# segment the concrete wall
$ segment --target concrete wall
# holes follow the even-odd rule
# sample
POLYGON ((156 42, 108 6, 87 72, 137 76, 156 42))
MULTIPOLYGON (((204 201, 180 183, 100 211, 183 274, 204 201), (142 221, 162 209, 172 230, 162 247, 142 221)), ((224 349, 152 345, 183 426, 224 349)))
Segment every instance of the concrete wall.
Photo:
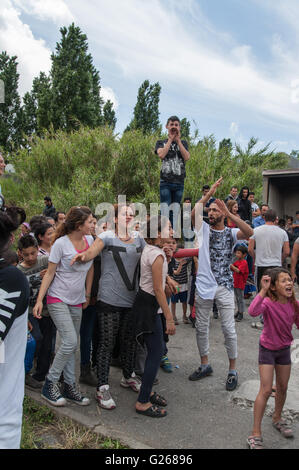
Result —
POLYGON ((264 177, 264 198, 267 202, 267 191, 269 195, 268 200, 269 207, 276 211, 279 218, 283 218, 287 215, 295 217, 295 213, 299 210, 299 176, 286 176, 264 177), (269 186, 268 191, 267 189, 267 185, 269 186))

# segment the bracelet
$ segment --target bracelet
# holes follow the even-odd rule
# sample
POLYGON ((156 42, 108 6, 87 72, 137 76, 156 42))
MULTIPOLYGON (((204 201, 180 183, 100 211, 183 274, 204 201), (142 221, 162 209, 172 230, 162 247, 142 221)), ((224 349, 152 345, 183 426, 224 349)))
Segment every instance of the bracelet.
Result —
POLYGON ((92 295, 85 294, 85 297, 90 298, 91 296, 92 295))
POLYGON ((168 320, 170 321, 166 320, 166 323, 170 323, 174 324, 176 322, 172 321, 168 320))

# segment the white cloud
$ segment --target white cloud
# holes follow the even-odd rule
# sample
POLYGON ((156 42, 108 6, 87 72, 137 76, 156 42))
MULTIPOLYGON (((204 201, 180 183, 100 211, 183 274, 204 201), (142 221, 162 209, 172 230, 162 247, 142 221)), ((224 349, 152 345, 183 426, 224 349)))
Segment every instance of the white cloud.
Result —
POLYGON ((41 20, 50 20, 60 25, 65 24, 69 24, 74 21, 74 17, 66 4, 64 0, 13 0, 14 4, 20 8, 25 12, 30 15, 34 16, 41 20))
MULTIPOLYGON (((80 20, 81 28, 88 33, 88 37, 94 48, 116 65, 121 72, 120 77, 132 80, 147 78, 171 84, 172 88, 177 87, 178 93, 184 90, 188 97, 199 101, 203 97, 222 103, 224 107, 230 103, 272 118, 278 121, 287 121, 297 125, 299 121, 299 108, 292 103, 291 79, 286 80, 286 76, 273 75, 273 64, 269 69, 255 57, 254 52, 247 44, 238 44, 229 33, 216 32, 202 13, 196 0, 188 0, 186 12, 192 15, 187 24, 186 17, 181 10, 182 6, 180 0, 152 0, 148 3, 137 0, 115 0, 111 3, 104 0, 91 0, 82 7, 82 0, 68 0, 71 10, 80 20)), ((296 67, 299 76, 299 63, 296 67)))
POLYGON ((100 94, 104 101, 105 102, 109 100, 113 103, 114 110, 117 110, 119 103, 118 99, 115 93, 112 88, 108 87, 101 87, 101 89, 100 94))
POLYGON ((40 71, 48 72, 51 66, 50 56, 51 52, 47 47, 44 40, 34 38, 33 34, 29 26, 23 23, 20 18, 20 14, 13 5, 11 0, 1 0, 0 40, 1 50, 7 52, 10 56, 17 55, 18 71, 20 75, 19 86, 19 90, 21 95, 30 90, 32 85, 32 81, 34 77, 39 75, 40 71))

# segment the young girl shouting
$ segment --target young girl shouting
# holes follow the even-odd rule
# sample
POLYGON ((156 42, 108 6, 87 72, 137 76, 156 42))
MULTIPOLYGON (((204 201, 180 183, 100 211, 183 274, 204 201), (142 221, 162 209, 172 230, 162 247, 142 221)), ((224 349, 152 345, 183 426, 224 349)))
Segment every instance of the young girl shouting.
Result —
POLYGON ((290 346, 293 339, 291 331, 294 323, 299 327, 299 303, 295 298, 292 279, 289 272, 281 268, 275 268, 262 277, 260 291, 251 304, 248 311, 251 316, 258 316, 262 314, 264 319, 264 328, 260 338, 259 355, 260 389, 254 404, 254 422, 252 434, 248 437, 247 442, 251 449, 263 449, 263 443, 261 428, 261 424, 268 399, 271 395, 274 371, 276 375, 276 384, 275 409, 272 418, 274 427, 286 438, 293 437, 293 430, 281 417, 282 410, 286 399, 288 385, 291 369, 291 363, 290 346))

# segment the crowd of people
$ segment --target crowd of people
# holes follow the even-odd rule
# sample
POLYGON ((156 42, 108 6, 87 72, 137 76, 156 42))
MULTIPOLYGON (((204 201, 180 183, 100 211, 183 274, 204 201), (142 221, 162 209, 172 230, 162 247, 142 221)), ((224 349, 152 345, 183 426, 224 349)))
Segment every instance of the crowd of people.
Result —
MULTIPOLYGON (((44 198, 45 207, 42 215, 33 216, 28 222, 23 208, 5 206, 4 197, 0 196, 0 396, 0 448, 19 447, 24 383, 30 388, 41 391, 42 398, 54 406, 66 406, 68 401, 87 407, 91 399, 81 394, 78 382, 94 387, 96 404, 107 410, 113 410, 116 406, 109 384, 110 365, 117 363, 122 371, 121 386, 137 393, 135 409, 138 414, 158 418, 166 417, 167 399, 153 390, 160 366, 167 374, 174 370, 166 347, 170 336, 174 336, 180 324, 175 306, 181 301, 183 308, 182 322, 195 328, 199 357, 199 366, 189 377, 190 382, 200 380, 214 373, 210 360, 210 315, 220 319, 228 361, 226 391, 234 391, 238 384, 237 360, 238 350, 235 322, 243 321, 246 309, 244 301, 258 291, 249 308, 249 315, 260 320, 252 325, 262 329, 259 350, 260 390, 255 403, 253 430, 247 441, 250 448, 262 448, 261 423, 267 401, 272 391, 274 373, 276 382, 276 401, 273 424, 286 438, 293 435, 292 429, 281 417, 291 370, 290 347, 292 340, 291 328, 294 323, 299 327, 299 305, 294 296, 294 283, 298 276, 299 236, 299 212, 294 219, 278 220, 275 211, 266 205, 258 206, 249 187, 233 187, 225 200, 217 199, 217 191, 222 182, 222 177, 212 185, 203 185, 201 198, 192 206, 191 198, 185 197, 181 213, 181 223, 188 226, 180 240, 174 230, 177 214, 148 216, 145 231, 141 231, 141 222, 134 221, 134 205, 115 204, 113 219, 100 224, 90 208, 83 206, 73 207, 66 212, 56 210, 49 195, 44 198), (80 345, 80 377, 76 377, 76 352, 80 345), (13 235, 19 226, 19 235, 13 235)), ((189 158, 188 144, 180 139, 180 121, 175 115, 167 121, 168 141, 157 141, 156 152, 162 162, 160 190, 161 202, 181 204, 184 189, 185 165, 189 158)))

